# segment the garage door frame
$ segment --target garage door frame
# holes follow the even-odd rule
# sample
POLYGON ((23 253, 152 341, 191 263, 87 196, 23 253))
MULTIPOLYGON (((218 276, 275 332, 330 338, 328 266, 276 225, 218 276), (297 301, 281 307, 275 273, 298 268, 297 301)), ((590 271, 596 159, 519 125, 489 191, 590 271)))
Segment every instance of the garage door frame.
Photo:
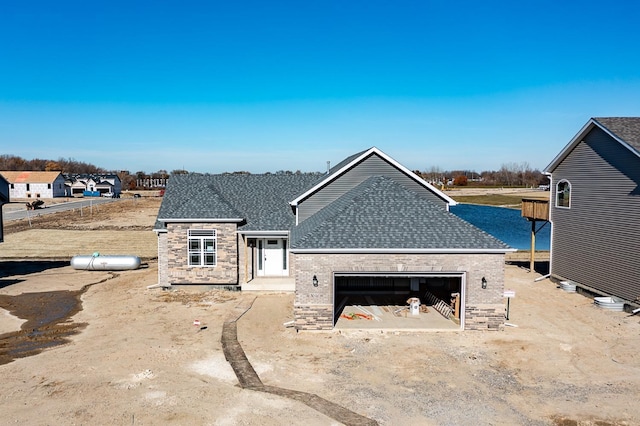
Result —
POLYGON ((393 278, 436 278, 445 277, 449 278, 454 277, 460 278, 460 329, 464 330, 465 325, 466 297, 466 272, 441 272, 432 272, 418 271, 414 272, 402 271, 397 272, 367 271, 335 271, 332 273, 333 293, 332 297, 333 301, 333 319, 336 315, 336 278, 341 277, 370 277, 393 278))

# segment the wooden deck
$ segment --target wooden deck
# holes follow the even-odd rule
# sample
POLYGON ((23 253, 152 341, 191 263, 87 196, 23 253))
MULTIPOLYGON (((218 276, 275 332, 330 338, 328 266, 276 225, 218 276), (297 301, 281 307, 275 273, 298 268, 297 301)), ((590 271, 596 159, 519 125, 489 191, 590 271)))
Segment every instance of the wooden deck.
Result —
POLYGON ((532 199, 528 199, 522 198, 522 216, 530 220, 540 220, 549 221, 549 200, 532 199))

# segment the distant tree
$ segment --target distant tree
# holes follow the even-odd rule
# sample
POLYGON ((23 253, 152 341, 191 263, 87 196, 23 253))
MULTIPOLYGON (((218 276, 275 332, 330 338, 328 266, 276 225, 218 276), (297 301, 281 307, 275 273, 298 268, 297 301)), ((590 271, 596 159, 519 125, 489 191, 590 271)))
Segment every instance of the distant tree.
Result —
POLYGON ((117 173, 117 175, 121 182, 122 188, 129 189, 129 190, 134 189, 135 189, 136 184, 135 179, 136 178, 127 171, 121 171, 117 173))
POLYGON ((26 164, 25 160, 20 157, 13 155, 2 155, 0 158, 0 169, 10 171, 20 171, 25 170, 25 166, 26 164))
POLYGON ((62 171, 62 167, 58 162, 54 161, 47 161, 45 167, 45 171, 62 171))
POLYGON ((78 161, 72 158, 65 159, 61 158, 56 161, 61 167, 61 172, 68 174, 96 174, 105 173, 106 170, 97 166, 83 162, 78 161))
POLYGON ((2 155, 0 158, 0 169, 4 170, 19 171, 60 171, 67 174, 79 174, 104 173, 105 170, 94 165, 70 159, 65 159, 61 158, 56 161, 48 159, 38 159, 26 160, 20 157, 12 155, 2 155))
POLYGON ((466 186, 468 182, 468 180, 467 176, 458 174, 454 179, 453 182, 454 187, 455 186, 466 186))
POLYGON ((29 161, 28 160, 29 166, 29 170, 38 171, 45 171, 46 169, 47 160, 41 159, 34 159, 29 161))
POLYGON ((158 179, 165 179, 169 178, 169 174, 166 170, 162 169, 161 169, 157 171, 153 173, 152 172, 152 177, 158 179))
POLYGON ((432 166, 427 170, 420 175, 426 180, 431 183, 442 183, 446 180, 444 176, 445 172, 437 166, 432 166))
POLYGON ((171 171, 171 175, 181 175, 188 174, 190 173, 186 170, 182 169, 178 169, 171 171))

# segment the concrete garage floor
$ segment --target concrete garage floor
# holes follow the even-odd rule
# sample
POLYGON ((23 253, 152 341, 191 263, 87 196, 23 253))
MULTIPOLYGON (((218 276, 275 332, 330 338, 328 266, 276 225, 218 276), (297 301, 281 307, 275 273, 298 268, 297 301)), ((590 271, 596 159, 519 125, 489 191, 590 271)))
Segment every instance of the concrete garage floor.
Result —
POLYGON ((371 298, 364 299, 358 296, 349 296, 335 326, 335 330, 370 330, 401 331, 405 330, 418 331, 450 331, 460 330, 460 325, 453 321, 445 318, 431 306, 427 305, 428 312, 421 312, 417 315, 412 315, 409 310, 409 305, 386 303, 391 302, 377 297, 372 302, 371 298), (361 308, 374 315, 371 320, 358 315, 356 319, 348 319, 342 316, 350 317, 354 314, 367 315, 361 308), (394 311, 405 306, 404 310, 395 315, 394 311))

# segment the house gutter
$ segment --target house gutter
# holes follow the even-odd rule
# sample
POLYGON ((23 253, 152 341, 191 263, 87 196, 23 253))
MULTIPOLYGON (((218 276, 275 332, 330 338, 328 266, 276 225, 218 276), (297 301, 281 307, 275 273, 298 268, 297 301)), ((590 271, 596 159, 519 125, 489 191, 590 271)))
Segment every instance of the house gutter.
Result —
POLYGON ((505 249, 407 249, 397 248, 393 249, 375 248, 371 249, 363 248, 321 249, 302 249, 292 248, 289 250, 293 253, 303 253, 350 254, 387 254, 391 253, 398 254, 504 254, 519 251, 515 248, 505 249))
POLYGON ((158 219, 159 222, 163 222, 168 223, 168 222, 175 223, 231 223, 229 222, 236 223, 242 222, 245 220, 242 218, 166 218, 164 219, 158 219))
POLYGON ((277 236, 286 237, 290 236, 288 231, 237 231, 237 234, 246 236, 247 237, 254 237, 273 236, 277 236))

